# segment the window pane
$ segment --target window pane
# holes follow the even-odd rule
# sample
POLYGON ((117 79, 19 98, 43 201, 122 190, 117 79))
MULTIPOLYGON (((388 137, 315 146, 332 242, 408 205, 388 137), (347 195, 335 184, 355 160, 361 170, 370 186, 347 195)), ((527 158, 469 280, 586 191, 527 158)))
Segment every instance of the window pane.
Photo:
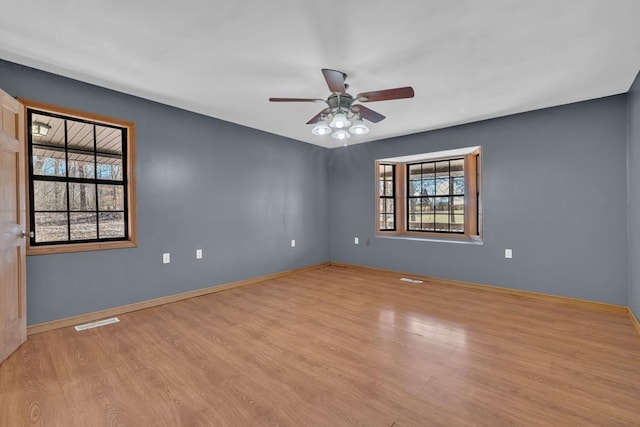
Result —
POLYGON ((422 225, 421 227, 423 231, 434 231, 434 225, 435 217, 433 213, 423 213, 422 216, 422 225))
POLYGON ((75 211, 96 211, 95 185, 93 184, 69 183, 69 190, 70 210, 75 211))
POLYGON ((385 199, 379 199, 379 213, 384 213, 385 209, 385 199))
POLYGON ((379 217, 379 221, 380 227, 381 229, 385 229, 385 216, 384 214, 380 214, 379 217))
POLYGON ((41 114, 37 114, 33 113, 31 117, 31 121, 32 125, 43 124, 49 127, 46 135, 42 135, 32 132, 32 144, 45 144, 64 148, 65 145, 64 120, 41 114))
POLYGON ((392 199, 386 199, 386 207, 385 212, 388 213, 394 213, 394 200, 392 199))
POLYGON ((437 197, 439 198, 435 198, 435 209, 438 211, 447 211, 448 213, 449 205, 449 198, 447 197, 437 197))
POLYGON ((380 196, 384 195, 384 181, 379 181, 379 185, 378 190, 380 196))
POLYGON ((409 188, 410 196, 421 196, 422 194, 422 181, 418 180, 419 181, 410 181, 409 184, 409 188))
POLYGON ((436 176, 439 177, 448 177, 449 175, 449 161, 442 161, 436 163, 436 176))
POLYGON ((82 240, 97 239, 97 215, 94 213, 70 213, 71 240, 82 240))
POLYGON ((122 181, 123 179, 122 158, 112 158, 100 156, 97 156, 97 166, 98 174, 97 178, 100 179, 122 181))
POLYGON ((68 230, 67 213, 35 213, 35 241, 39 243, 43 242, 64 241, 68 241, 68 230))
POLYGON ((431 197, 421 198, 421 207, 423 212, 433 212, 435 208, 435 198, 431 197))
POLYGON ((423 178, 426 177, 433 177, 435 170, 435 163, 433 162, 429 162, 427 163, 423 163, 422 166, 422 170, 423 178))
POLYGON ((95 178, 95 171, 94 158, 93 154, 90 155, 86 154, 81 154, 70 152, 68 156, 69 158, 69 176, 79 178, 95 178))
POLYGON ((411 212, 416 212, 420 210, 420 198, 412 198, 410 199, 409 200, 408 206, 408 210, 411 214, 411 212))
POLYGON ((411 213, 408 217, 408 226, 407 226, 409 230, 419 230, 421 225, 421 213, 419 212, 413 212, 415 213, 411 213))
POLYGON ((446 195, 450 194, 450 180, 447 176, 447 178, 440 178, 436 179, 436 194, 439 195, 446 195))
POLYGON ((421 195, 426 196, 424 195, 428 195, 432 196, 436 194, 436 180, 434 179, 427 179, 422 181, 422 191, 421 195))
POLYGON ((123 237, 125 236, 125 232, 124 213, 120 212, 110 212, 106 213, 99 213, 99 238, 108 238, 123 237))
POLYGON ((124 210, 123 186, 117 185, 98 185, 98 209, 101 211, 105 211, 124 210))
POLYGON ((122 153, 123 130, 120 129, 96 125, 96 148, 97 152, 115 154, 121 155, 122 153))
POLYGON ((86 150, 92 152, 94 151, 94 144, 93 125, 90 124, 68 119, 66 120, 67 126, 67 133, 68 149, 75 149, 86 150))
POLYGON ((39 181, 34 180, 33 184, 34 188, 34 210, 39 211, 67 211, 67 188, 65 182, 39 181))
POLYGON ((385 181, 385 196, 393 196, 393 182, 389 181, 385 181))
POLYGON ((464 213, 464 197, 453 197, 452 200, 452 208, 453 212, 457 214, 461 214, 464 213))
POLYGON ((438 231, 449 231, 449 214, 447 213, 436 213, 435 216, 435 230, 438 231))
POLYGON ((454 183, 453 194, 464 194, 464 177, 458 177, 453 179, 454 183))
POLYGON ((460 159, 456 160, 452 160, 450 163, 450 172, 451 176, 456 177, 463 177, 464 175, 464 161, 463 159, 460 159))
POLYGON ((421 179, 421 165, 419 164, 412 164, 414 165, 409 165, 409 176, 410 180, 421 179))
POLYGON ((33 155, 32 162, 34 175, 55 176, 66 176, 66 166, 64 150, 36 148, 34 146, 33 151, 33 155))
POLYGON ((464 232, 464 215, 453 215, 452 218, 450 226, 450 230, 454 232, 464 232))
POLYGON ((394 229, 395 224, 394 223, 394 215, 392 214, 387 214, 386 217, 386 221, 385 225, 387 229, 394 229))

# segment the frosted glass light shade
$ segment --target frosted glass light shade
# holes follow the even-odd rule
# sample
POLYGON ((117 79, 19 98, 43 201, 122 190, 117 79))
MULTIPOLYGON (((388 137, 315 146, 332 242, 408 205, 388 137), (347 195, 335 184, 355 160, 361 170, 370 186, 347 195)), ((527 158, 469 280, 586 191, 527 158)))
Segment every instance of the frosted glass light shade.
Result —
POLYGON ((351 134, 350 136, 349 132, 344 129, 339 129, 333 133, 332 136, 334 139, 343 140, 350 138, 351 134))
POLYGON ((369 128, 366 125, 362 119, 357 119, 354 123, 349 130, 349 132, 355 135, 361 135, 365 134, 369 132, 369 128))
POLYGON ((324 120, 320 120, 322 121, 317 122, 315 126, 313 127, 312 132, 315 135, 325 135, 331 133, 332 129, 328 126, 324 120))
POLYGON ((338 112, 334 117, 330 124, 331 127, 334 128, 340 129, 349 127, 351 123, 349 121, 344 113, 338 112))

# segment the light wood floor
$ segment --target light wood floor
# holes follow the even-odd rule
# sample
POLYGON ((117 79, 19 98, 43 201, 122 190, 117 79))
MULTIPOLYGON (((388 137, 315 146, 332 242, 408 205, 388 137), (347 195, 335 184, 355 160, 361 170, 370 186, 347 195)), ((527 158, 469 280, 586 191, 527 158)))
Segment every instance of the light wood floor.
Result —
POLYGON ((640 339, 626 315, 433 283, 414 285, 398 281, 398 275, 329 267, 120 316, 121 323, 81 332, 68 328, 35 335, 0 367, 0 426, 40 425, 59 426, 198 426, 202 425, 245 426, 273 425, 294 426, 342 426, 533 425, 640 425, 640 339))

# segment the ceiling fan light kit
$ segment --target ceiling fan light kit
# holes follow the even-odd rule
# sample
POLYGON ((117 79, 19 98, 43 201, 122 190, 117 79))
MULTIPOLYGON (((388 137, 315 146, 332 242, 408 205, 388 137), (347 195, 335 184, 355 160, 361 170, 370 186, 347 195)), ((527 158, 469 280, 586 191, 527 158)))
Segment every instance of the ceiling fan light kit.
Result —
POLYGON ((370 92, 360 93, 354 97, 345 91, 349 87, 345 82, 347 75, 340 71, 328 69, 321 69, 327 84, 332 93, 326 100, 314 98, 268 98, 272 102, 325 102, 328 107, 323 110, 306 123, 313 124, 312 133, 320 136, 329 134, 337 140, 345 141, 353 135, 364 135, 370 131, 364 121, 365 119, 375 124, 386 117, 366 107, 360 103, 410 98, 414 97, 414 90, 410 86, 370 92))
POLYGON ((347 118, 345 114, 340 111, 336 113, 335 113, 329 125, 330 127, 340 129, 349 127, 351 124, 349 120, 347 118))
POLYGON ((348 132, 344 129, 337 129, 332 135, 332 137, 338 140, 345 140, 351 137, 350 133, 348 132))
POLYGON ((349 129, 349 132, 355 135, 361 135, 365 134, 369 132, 369 128, 366 125, 362 119, 358 118, 354 123, 349 129))
POLYGON ((318 135, 320 136, 328 134, 332 132, 332 129, 323 119, 315 124, 312 130, 313 135, 318 135))

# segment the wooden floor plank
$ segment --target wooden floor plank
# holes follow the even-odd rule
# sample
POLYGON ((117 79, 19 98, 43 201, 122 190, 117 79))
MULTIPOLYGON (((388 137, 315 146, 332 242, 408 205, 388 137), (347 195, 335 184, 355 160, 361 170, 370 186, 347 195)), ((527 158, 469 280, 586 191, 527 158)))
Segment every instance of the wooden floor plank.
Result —
POLYGON ((0 426, 27 425, 35 426, 58 425, 73 425, 75 421, 70 414, 67 402, 63 395, 61 385, 57 377, 44 337, 34 337, 0 365, 0 426))
POLYGON ((120 323, 80 332, 67 328, 34 335, 0 367, 0 426, 58 425, 63 426, 159 425, 176 426, 245 425, 318 426, 559 425, 640 425, 640 339, 626 315, 607 311, 429 281, 420 285, 401 282, 398 274, 337 267, 327 267, 123 315, 120 323))

